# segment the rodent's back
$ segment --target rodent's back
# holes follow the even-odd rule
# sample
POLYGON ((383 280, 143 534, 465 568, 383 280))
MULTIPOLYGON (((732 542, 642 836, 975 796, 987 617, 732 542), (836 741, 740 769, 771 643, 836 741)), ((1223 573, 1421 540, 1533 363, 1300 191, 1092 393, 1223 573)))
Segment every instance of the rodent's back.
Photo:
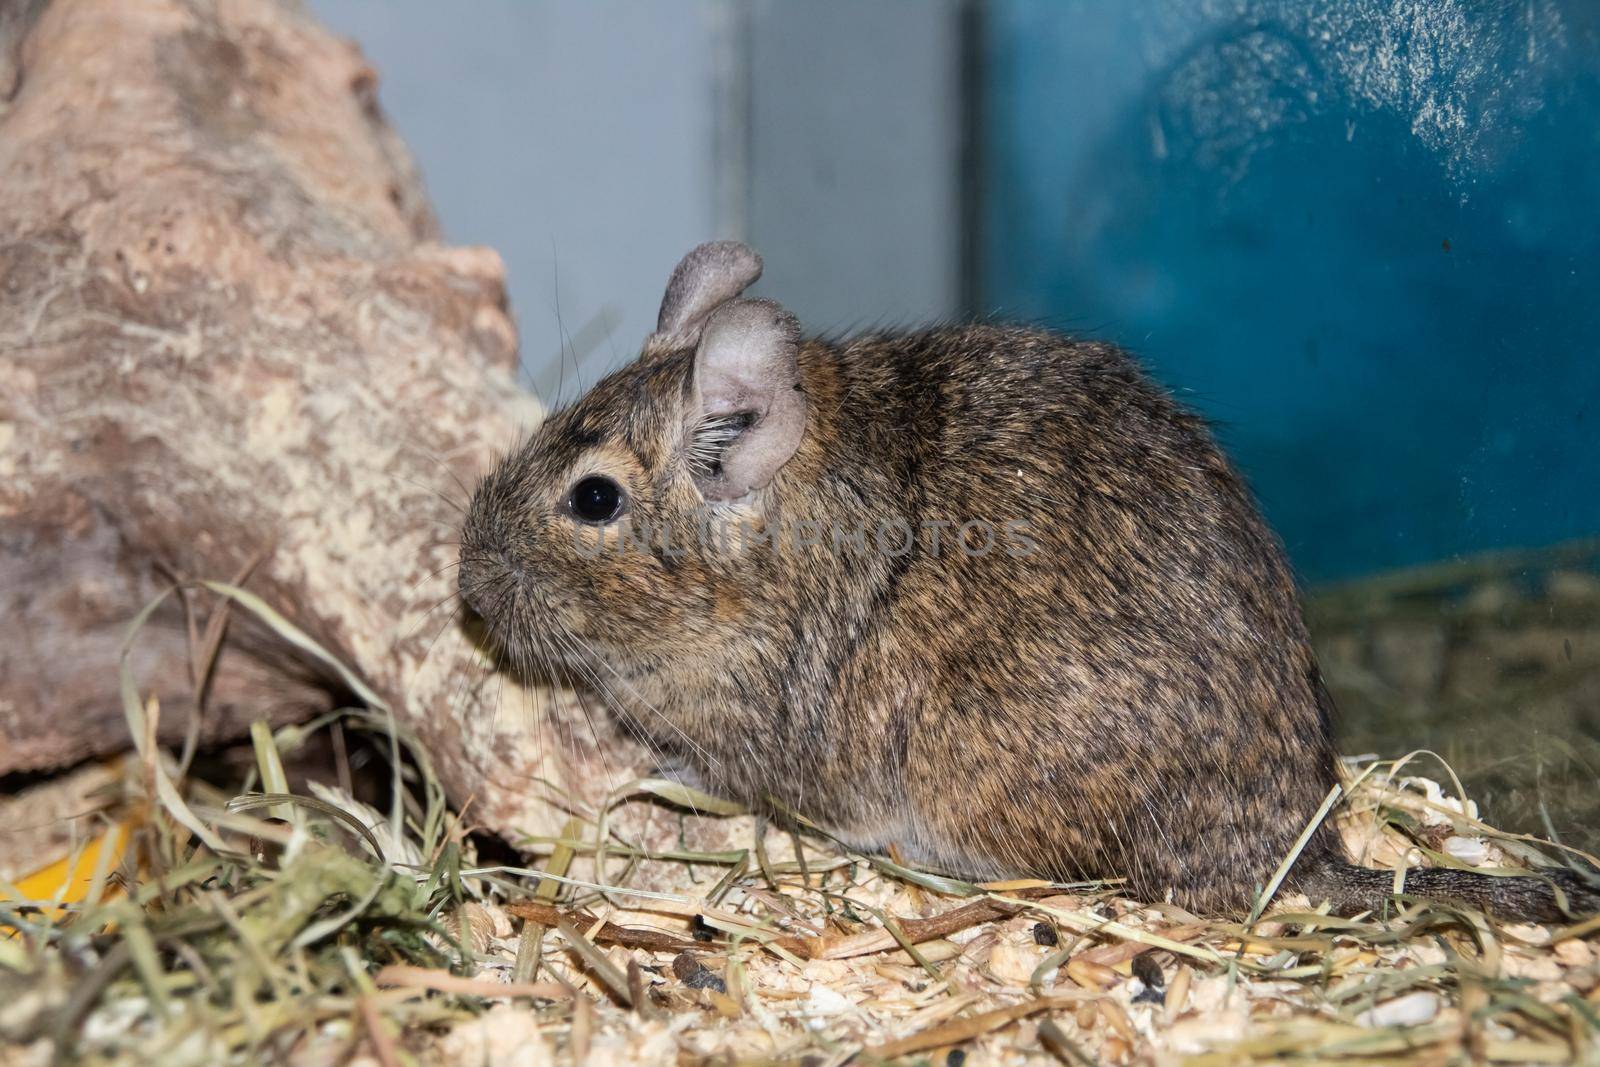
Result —
POLYGON ((822 397, 816 431, 826 457, 817 471, 885 470, 910 523, 1022 522, 1037 547, 1030 555, 920 551, 885 575, 852 662, 830 702, 883 719, 883 737, 903 738, 904 788, 915 815, 898 832, 926 839, 897 845, 952 867, 1061 876, 1124 873, 1147 894, 1174 888, 1194 906, 1238 906, 1241 878, 1264 881, 1333 783, 1333 756, 1325 705, 1291 577, 1280 550, 1202 420, 1183 411, 1116 348, 1027 329, 969 326, 861 339, 813 350, 801 361, 822 397), (898 709, 873 709, 886 693, 906 698, 898 709))

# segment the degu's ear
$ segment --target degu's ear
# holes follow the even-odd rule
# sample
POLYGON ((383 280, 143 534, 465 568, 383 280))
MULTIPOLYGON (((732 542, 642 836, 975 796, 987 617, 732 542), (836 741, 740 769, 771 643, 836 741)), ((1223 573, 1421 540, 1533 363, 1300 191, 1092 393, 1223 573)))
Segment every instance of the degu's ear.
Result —
POLYGON ((800 336, 797 319, 778 304, 764 299, 744 299, 727 302, 708 315, 696 350, 686 427, 690 465, 702 494, 709 500, 734 500, 767 485, 795 453, 805 433, 808 404, 801 386, 797 360, 800 336))
POLYGON ((678 263, 669 280, 659 312, 656 336, 678 347, 685 347, 696 343, 709 316, 720 306, 737 297, 761 276, 762 260, 751 248, 737 241, 716 241, 700 244, 678 263))

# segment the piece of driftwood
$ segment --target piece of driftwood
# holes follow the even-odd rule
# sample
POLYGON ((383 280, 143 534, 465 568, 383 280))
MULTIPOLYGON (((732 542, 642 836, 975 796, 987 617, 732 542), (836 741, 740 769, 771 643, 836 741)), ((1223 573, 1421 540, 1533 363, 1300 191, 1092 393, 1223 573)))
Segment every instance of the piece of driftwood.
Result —
MULTIPOLYGON (((517 343, 499 257, 492 250, 442 245, 415 166, 376 105, 376 76, 354 45, 326 33, 300 5, 262 0, 8 0, 0 27, 0 598, 0 775, 59 767, 129 746, 117 681, 120 647, 134 614, 176 580, 236 578, 360 675, 421 738, 457 804, 471 799, 474 820, 497 829, 554 830, 549 792, 592 802, 633 762, 631 746, 569 701, 492 674, 453 616, 455 530, 467 485, 540 414, 537 402, 516 387, 517 343)), ((204 700, 202 740, 235 737, 254 719, 292 720, 351 699, 326 667, 235 607, 204 700)), ((141 693, 159 698, 163 740, 183 738, 196 707, 190 650, 218 599, 196 591, 168 599, 136 638, 130 662, 141 693)))

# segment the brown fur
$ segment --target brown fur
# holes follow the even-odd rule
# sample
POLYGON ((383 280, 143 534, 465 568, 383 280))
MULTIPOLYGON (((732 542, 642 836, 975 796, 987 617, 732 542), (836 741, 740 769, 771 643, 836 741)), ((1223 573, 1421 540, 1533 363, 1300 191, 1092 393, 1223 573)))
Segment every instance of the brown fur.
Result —
MULTIPOLYGON (((640 359, 549 420, 478 487, 463 536, 461 590, 519 666, 563 670, 590 681, 671 761, 687 767, 708 789, 761 805, 775 798, 860 849, 896 848, 911 859, 966 876, 1127 877, 1131 895, 1215 913, 1245 910, 1335 782, 1328 705, 1283 553, 1201 419, 1184 411, 1116 348, 1030 329, 971 326, 803 343, 797 357, 809 414, 801 446, 766 487, 718 512, 760 523, 805 517, 872 532, 885 519, 963 522, 1025 520, 1034 554, 931 552, 925 538, 906 556, 805 547, 722 555, 700 544, 692 514, 704 504, 684 458, 695 350, 656 335, 640 359), (666 528, 683 555, 641 551, 584 558, 573 538, 599 536, 560 514, 561 495, 586 472, 614 476, 632 496, 630 520, 666 528)), ((1381 901, 1389 875, 1345 866, 1332 832, 1321 831, 1302 854, 1299 883, 1349 909, 1381 901)))

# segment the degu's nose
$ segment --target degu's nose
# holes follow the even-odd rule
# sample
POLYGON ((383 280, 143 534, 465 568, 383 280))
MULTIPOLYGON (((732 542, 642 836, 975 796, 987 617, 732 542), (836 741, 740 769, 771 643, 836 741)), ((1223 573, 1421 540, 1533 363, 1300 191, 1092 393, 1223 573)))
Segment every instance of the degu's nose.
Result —
POLYGON ((495 601, 505 598, 508 583, 513 580, 512 569, 499 552, 480 546, 469 546, 464 543, 458 569, 458 588, 461 599, 474 612, 488 621, 495 601))

